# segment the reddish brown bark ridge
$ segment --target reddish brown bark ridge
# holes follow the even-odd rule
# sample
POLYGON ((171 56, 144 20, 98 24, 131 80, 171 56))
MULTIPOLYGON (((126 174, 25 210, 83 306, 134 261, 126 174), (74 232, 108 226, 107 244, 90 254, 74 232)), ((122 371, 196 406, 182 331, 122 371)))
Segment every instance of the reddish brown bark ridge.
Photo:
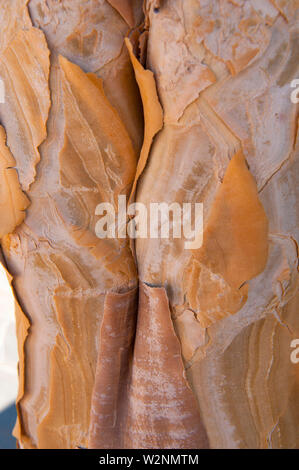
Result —
POLYGON ((92 404, 90 439, 90 448, 208 448, 208 439, 199 414, 198 404, 186 380, 184 367, 182 362, 180 345, 173 327, 166 290, 161 287, 152 287, 140 282, 139 291, 138 312, 135 306, 136 290, 123 294, 106 294, 104 314, 100 335, 100 348, 92 404), (136 337, 134 342, 135 321, 137 313, 136 337))

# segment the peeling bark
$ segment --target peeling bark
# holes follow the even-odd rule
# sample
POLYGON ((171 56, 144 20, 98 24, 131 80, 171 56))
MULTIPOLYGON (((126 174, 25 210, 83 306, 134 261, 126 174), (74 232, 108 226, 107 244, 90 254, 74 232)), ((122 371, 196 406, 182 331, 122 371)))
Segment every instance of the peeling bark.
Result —
POLYGON ((299 338, 298 294, 299 198, 298 106, 291 101, 291 82, 298 77, 298 32, 299 9, 298 0, 166 0, 162 1, 54 0, 1 0, 0 5, 0 77, 5 87, 5 103, 0 103, 1 243, 3 258, 15 296, 19 360, 18 420, 14 432, 21 448, 299 448, 298 365, 290 361, 292 339, 299 338), (200 249, 186 250, 183 238, 97 238, 95 229, 97 221, 96 206, 102 202, 111 203, 116 213, 119 194, 148 208, 152 202, 203 203, 204 217, 203 245, 200 249))

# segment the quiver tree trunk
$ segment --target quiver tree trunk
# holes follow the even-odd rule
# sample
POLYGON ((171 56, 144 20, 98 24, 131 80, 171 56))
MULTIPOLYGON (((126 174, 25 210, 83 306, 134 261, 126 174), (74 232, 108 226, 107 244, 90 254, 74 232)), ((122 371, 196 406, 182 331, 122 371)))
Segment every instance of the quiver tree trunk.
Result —
POLYGON ((299 366, 291 355, 293 342, 299 338, 298 289, 299 192, 298 112, 293 84, 298 75, 298 2, 294 0, 222 0, 108 1, 0 0, 0 77, 5 87, 5 102, 0 104, 1 208, 1 247, 15 296, 19 358, 18 420, 14 432, 21 448, 295 448, 299 446, 299 366), (119 195, 148 206, 152 203, 204 203, 203 246, 187 250, 182 239, 114 237, 100 240, 96 234, 96 206, 103 201, 116 208, 119 195))

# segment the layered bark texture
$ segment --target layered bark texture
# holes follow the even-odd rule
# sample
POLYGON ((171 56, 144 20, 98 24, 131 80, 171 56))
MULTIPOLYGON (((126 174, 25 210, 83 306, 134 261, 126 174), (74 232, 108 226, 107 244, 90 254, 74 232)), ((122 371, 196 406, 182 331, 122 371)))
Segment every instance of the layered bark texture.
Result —
POLYGON ((15 295, 19 360, 18 420, 14 432, 22 448, 299 448, 299 364, 291 360, 291 342, 299 337, 299 166, 298 109, 291 84, 298 76, 299 5, 297 0, 84 0, 0 0, 0 75, 6 95, 0 106, 0 235, 3 259, 15 295), (96 233, 98 203, 110 203, 117 214, 120 194, 149 208, 151 203, 204 203, 203 246, 186 249, 184 238, 99 238, 96 233))

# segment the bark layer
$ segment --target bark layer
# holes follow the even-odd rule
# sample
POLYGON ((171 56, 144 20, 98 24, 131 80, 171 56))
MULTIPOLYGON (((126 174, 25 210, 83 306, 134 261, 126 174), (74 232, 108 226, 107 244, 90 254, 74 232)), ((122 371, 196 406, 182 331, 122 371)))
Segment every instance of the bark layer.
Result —
POLYGON ((208 448, 299 448, 299 365, 290 360, 292 340, 299 338, 298 293, 299 193, 298 107, 291 99, 291 82, 299 76, 297 46, 299 26, 298 1, 262 0, 167 0, 161 1, 55 0, 0 0, 0 77, 4 82, 5 102, 0 105, 1 222, 0 227, 1 247, 16 299, 20 386, 17 402, 18 418, 15 434, 22 448, 208 448), (184 239, 100 239, 96 236, 97 204, 110 202, 116 212, 119 194, 150 207, 151 202, 204 203, 203 247, 187 250, 184 239))

